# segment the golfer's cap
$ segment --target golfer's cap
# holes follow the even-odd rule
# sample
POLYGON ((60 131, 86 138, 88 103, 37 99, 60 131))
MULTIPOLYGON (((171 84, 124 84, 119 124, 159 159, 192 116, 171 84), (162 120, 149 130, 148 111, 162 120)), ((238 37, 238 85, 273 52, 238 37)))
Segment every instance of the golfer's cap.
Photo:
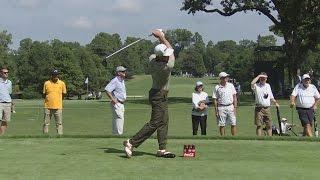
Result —
POLYGON ((126 68, 122 66, 118 66, 116 69, 116 72, 126 71, 126 68))
POLYGON ((196 83, 196 87, 201 86, 203 86, 203 83, 201 81, 197 81, 196 83))
POLYGON ((287 121, 287 119, 285 118, 281 118, 281 121, 287 121))
POLYGON ((220 74, 219 72, 219 78, 226 77, 228 77, 230 75, 225 72, 221 72, 220 74))
POLYGON ((52 70, 51 75, 59 75, 59 71, 57 69, 53 69, 55 70, 52 70))
POLYGON ((308 74, 304 74, 302 77, 302 80, 307 79, 307 78, 310 79, 310 76, 308 74))
POLYGON ((165 44, 161 44, 157 45, 154 49, 154 53, 158 56, 171 56, 173 54, 174 50, 172 48, 168 48, 165 44))

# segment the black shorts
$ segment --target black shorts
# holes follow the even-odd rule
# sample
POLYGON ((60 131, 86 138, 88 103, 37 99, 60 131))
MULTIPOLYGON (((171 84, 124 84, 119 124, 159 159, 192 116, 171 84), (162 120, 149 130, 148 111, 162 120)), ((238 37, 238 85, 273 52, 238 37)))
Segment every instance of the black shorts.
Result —
POLYGON ((303 108, 297 107, 296 109, 298 113, 300 121, 301 121, 302 126, 306 126, 304 125, 309 124, 312 126, 312 124, 314 117, 314 109, 310 108, 303 108))

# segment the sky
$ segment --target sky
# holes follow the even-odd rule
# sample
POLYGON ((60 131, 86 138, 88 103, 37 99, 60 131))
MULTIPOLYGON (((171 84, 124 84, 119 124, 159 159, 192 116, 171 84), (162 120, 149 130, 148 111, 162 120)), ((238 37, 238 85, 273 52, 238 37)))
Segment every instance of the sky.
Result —
MULTIPOLYGON (((199 32, 202 36, 205 42, 211 41, 215 42, 223 40, 233 40, 238 41, 243 39, 256 40, 258 35, 272 35, 269 31, 269 27, 273 23, 263 15, 259 15, 253 12, 243 13, 239 13, 230 17, 224 17, 218 14, 206 13, 200 12, 194 15, 189 14, 185 11, 180 11, 183 0, 0 0, 1 4, 0 9, 0 31, 6 30, 13 35, 13 41, 12 48, 18 48, 20 40, 27 38, 34 40, 42 41, 51 40, 56 38, 63 41, 75 41, 79 42, 83 45, 89 43, 97 33, 104 32, 112 34, 119 33, 123 41, 127 36, 140 37, 146 37, 154 29, 160 28, 164 30, 170 29, 183 28, 190 30, 192 32, 199 32)), ((278 38, 278 45, 284 41, 280 38, 278 38)))

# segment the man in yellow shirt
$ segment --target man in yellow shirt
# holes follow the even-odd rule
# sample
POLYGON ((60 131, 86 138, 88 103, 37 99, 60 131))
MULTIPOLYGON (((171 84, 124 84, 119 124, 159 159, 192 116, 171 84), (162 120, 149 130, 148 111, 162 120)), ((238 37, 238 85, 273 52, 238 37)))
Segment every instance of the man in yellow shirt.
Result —
POLYGON ((45 99, 44 103, 45 109, 44 117, 43 134, 47 134, 49 130, 50 120, 52 116, 53 115, 54 115, 56 124, 57 133, 60 135, 64 134, 63 133, 62 120, 62 103, 63 97, 66 93, 66 87, 65 83, 58 78, 59 72, 58 70, 53 70, 51 74, 51 79, 45 82, 44 84, 43 91, 43 95, 45 99))

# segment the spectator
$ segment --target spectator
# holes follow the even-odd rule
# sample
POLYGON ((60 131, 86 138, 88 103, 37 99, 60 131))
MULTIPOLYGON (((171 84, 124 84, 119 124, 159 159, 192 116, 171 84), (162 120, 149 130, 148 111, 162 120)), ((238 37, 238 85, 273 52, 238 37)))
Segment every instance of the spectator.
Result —
POLYGON ((59 71, 55 69, 55 70, 52 71, 50 80, 46 81, 44 84, 43 91, 43 95, 45 99, 44 103, 45 109, 44 118, 43 133, 46 134, 49 132, 49 128, 50 122, 52 115, 54 116, 56 125, 56 129, 58 134, 61 135, 63 134, 62 117, 62 101, 67 92, 66 91, 66 87, 65 83, 61 80, 59 78, 59 71))
POLYGON ((9 72, 7 68, 3 67, 2 66, 0 73, 0 114, 1 118, 0 135, 6 134, 5 133, 6 131, 8 126, 8 122, 10 122, 11 118, 11 109, 12 101, 11 97, 12 91, 12 83, 8 78, 8 74, 9 72))
POLYGON ((266 73, 265 72, 261 72, 258 76, 253 79, 251 83, 251 88, 253 91, 255 95, 255 118, 254 123, 256 126, 256 135, 261 137, 262 133, 262 126, 265 125, 267 133, 268 136, 272 136, 272 123, 270 107, 271 106, 270 101, 273 101, 278 108, 280 106, 279 105, 275 99, 272 92, 270 85, 266 82, 268 77, 266 73), (260 81, 257 83, 258 79, 260 81))
POLYGON ((201 131, 201 135, 206 135, 207 121, 207 110, 208 106, 207 105, 209 101, 207 93, 203 91, 204 89, 203 84, 201 81, 197 81, 199 82, 196 82, 195 92, 192 93, 192 103, 193 107, 192 112, 192 123, 193 135, 197 135, 197 133, 199 125, 200 123, 201 131))
POLYGON ((313 84, 311 84, 311 79, 309 75, 305 73, 302 77, 302 79, 301 83, 297 84, 293 90, 290 99, 291 104, 290 105, 292 109, 295 105, 299 116, 299 118, 304 129, 303 134, 305 136, 312 137, 312 124, 314 116, 315 109, 317 108, 317 104, 319 100, 320 96, 319 92, 313 84))
POLYGON ((116 77, 115 77, 109 82, 105 88, 107 96, 111 100, 110 103, 112 114, 112 130, 113 134, 118 135, 119 135, 123 134, 124 118, 124 113, 125 109, 124 107, 124 103, 126 99, 126 92, 125 81, 124 81, 126 74, 126 70, 127 69, 122 66, 118 66, 116 69, 116 77))
POLYGON ((219 74, 220 82, 213 90, 213 99, 215 110, 215 114, 217 118, 217 123, 219 127, 219 131, 221 136, 225 136, 225 127, 227 123, 231 124, 231 133, 233 136, 236 135, 236 113, 237 103, 236 92, 235 88, 233 84, 228 82, 229 78, 229 74, 225 73, 226 72, 222 72, 219 74))

